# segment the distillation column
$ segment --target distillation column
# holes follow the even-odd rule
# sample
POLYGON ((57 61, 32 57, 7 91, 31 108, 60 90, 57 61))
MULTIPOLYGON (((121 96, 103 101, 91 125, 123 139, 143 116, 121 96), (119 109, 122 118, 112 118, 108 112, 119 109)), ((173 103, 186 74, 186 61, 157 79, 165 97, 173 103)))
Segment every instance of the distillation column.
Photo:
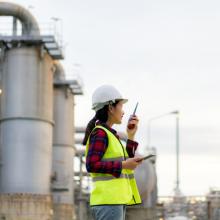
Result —
POLYGON ((55 62, 54 87, 54 121, 55 123, 53 131, 53 156, 52 171, 53 175, 52 182, 53 206, 54 212, 54 220, 73 220, 74 205, 73 198, 73 160, 75 151, 74 148, 74 107, 74 96, 73 92, 70 88, 68 82, 65 78, 64 71, 61 64, 59 62, 55 62))
MULTIPOLYGON (((52 140, 53 118, 53 61, 49 54, 43 50, 42 45, 38 44, 31 45, 21 41, 20 43, 10 45, 10 47, 2 47, 2 62, 1 85, 2 93, 0 97, 0 158, 1 162, 0 171, 0 218, 14 220, 48 220, 52 219, 52 202, 50 194, 50 183, 52 163, 52 140)), ((31 38, 38 37, 40 34, 37 23, 31 14, 25 9, 18 5, 12 3, 0 2, 0 16, 12 16, 21 21, 22 27, 22 35, 31 38)))

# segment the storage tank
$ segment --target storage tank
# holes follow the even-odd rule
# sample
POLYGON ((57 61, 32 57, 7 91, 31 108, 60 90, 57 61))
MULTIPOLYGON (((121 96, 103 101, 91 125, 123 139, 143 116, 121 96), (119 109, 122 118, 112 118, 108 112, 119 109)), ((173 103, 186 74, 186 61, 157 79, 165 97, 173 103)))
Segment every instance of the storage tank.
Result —
POLYGON ((54 220, 73 220, 73 206, 74 208, 73 199, 73 160, 75 151, 74 146, 74 96, 72 91, 69 86, 68 81, 65 80, 65 75, 64 70, 61 63, 55 61, 54 88, 54 121, 55 123, 53 131, 53 159, 52 174, 53 172, 52 185, 53 202, 54 212, 54 220))
MULTIPOLYGON (((1 157, 0 178, 0 219, 21 220, 27 219, 30 220, 46 220, 51 219, 52 213, 52 205, 50 193, 50 183, 52 160, 53 96, 53 61, 49 54, 43 50, 41 43, 37 44, 31 44, 31 42, 20 41, 3 48, 4 52, 2 63, 1 88, 2 88, 0 114, 0 153, 1 157)), ((40 34, 37 23, 33 17, 27 10, 20 6, 12 3, 0 2, 0 16, 12 16, 22 22, 22 35, 31 39, 39 36, 40 34)))

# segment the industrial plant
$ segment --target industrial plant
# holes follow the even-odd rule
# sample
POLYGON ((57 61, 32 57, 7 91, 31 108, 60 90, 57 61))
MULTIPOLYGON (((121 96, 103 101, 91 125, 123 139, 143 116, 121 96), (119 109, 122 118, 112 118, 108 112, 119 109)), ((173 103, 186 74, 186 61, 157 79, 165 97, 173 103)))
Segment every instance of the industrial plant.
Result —
MULTIPOLYGON (((85 127, 78 127, 74 121, 74 96, 83 95, 82 83, 76 79, 66 77, 65 67, 60 62, 64 57, 62 47, 55 35, 42 34, 38 23, 29 10, 17 4, 0 1, 0 17, 12 17, 11 32, 0 33, 0 220, 93 220, 89 208, 89 196, 91 188, 91 179, 85 168, 85 147, 81 145, 82 141, 82 135, 85 131, 85 127)), ((126 220, 220 220, 220 189, 210 189, 209 195, 187 197, 178 192, 170 197, 158 197, 156 165, 157 161, 155 156, 143 162, 135 171, 135 176, 142 201, 141 205, 127 207, 126 220)), ((156 149, 147 147, 146 153, 157 154, 156 149)), ((126 134, 120 133, 122 141, 126 142, 126 134)))

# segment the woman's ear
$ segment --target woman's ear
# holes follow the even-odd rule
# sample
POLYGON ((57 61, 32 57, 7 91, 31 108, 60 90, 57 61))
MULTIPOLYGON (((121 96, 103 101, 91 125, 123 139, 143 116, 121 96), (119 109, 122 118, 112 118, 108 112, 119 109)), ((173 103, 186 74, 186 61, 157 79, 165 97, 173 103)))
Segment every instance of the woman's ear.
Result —
POLYGON ((113 112, 113 108, 115 108, 110 104, 109 103, 108 109, 111 114, 113 112))

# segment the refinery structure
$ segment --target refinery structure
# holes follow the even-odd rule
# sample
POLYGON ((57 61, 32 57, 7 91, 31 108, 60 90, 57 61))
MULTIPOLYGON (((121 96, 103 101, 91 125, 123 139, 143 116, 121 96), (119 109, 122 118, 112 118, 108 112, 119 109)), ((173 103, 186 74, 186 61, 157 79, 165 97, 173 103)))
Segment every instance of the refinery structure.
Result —
MULTIPOLYGON (((85 128, 76 126, 74 122, 74 96, 83 95, 82 86, 78 80, 66 77, 65 69, 59 61, 64 59, 62 48, 54 35, 42 35, 37 21, 28 10, 19 5, 0 1, 0 17, 11 17, 12 21, 10 33, 0 33, 0 155, 0 219, 9 220, 93 220, 89 211, 89 195, 91 188, 91 179, 85 169, 85 150, 81 143, 85 128)), ((220 220, 220 189, 211 189, 209 195, 187 197, 178 192, 169 197, 158 197, 157 190, 156 156, 143 162, 135 171, 135 175, 142 200, 142 205, 127 207, 126 220, 133 220, 220 220)), ((148 147, 145 152, 157 154, 155 149, 148 147)), ((126 136, 121 133, 121 139, 126 141, 126 136)))

